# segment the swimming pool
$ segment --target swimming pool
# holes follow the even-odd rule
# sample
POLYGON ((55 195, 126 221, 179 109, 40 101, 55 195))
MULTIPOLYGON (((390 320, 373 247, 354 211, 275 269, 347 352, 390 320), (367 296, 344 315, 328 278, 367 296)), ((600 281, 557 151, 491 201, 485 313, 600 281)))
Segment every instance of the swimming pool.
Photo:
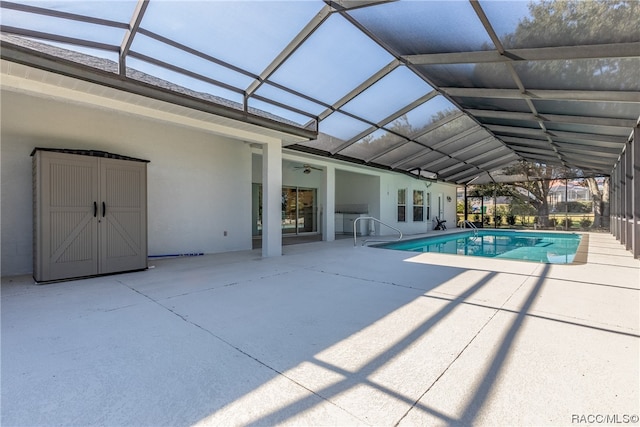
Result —
POLYGON ((508 230, 478 230, 477 235, 472 231, 429 237, 377 245, 375 247, 416 252, 431 252, 483 257, 507 259, 556 264, 570 264, 577 261, 576 256, 583 236, 575 233, 535 232, 508 230))

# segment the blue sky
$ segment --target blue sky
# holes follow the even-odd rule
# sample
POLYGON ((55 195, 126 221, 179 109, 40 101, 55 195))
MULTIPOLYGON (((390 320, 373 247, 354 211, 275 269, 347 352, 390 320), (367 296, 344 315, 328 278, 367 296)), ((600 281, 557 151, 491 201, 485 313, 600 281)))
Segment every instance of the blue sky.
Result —
MULTIPOLYGON (((264 1, 183 1, 151 0, 142 22, 142 27, 257 75, 261 73, 286 46, 326 4, 320 0, 264 1)), ((392 56, 340 15, 332 14, 272 76, 271 80, 331 105, 392 61, 392 56)), ((489 40, 467 1, 414 1, 385 4, 353 11, 355 17, 373 25, 383 25, 392 15, 406 20, 406 24, 396 26, 399 36, 433 40, 438 33, 449 33, 452 46, 474 46, 489 40), (458 24, 455 32, 451 28, 454 23, 458 24)), ((405 68, 401 67, 344 106, 345 110, 356 114, 366 110, 367 119, 376 122, 432 90, 430 86, 405 68)), ((1 23, 119 46, 125 34, 125 30, 24 13, 3 9, 1 23)), ((224 68, 141 35, 137 35, 132 46, 132 50, 179 66, 244 90, 254 80, 250 77, 224 68)), ((136 5, 135 1, 85 1, 22 1, 30 5, 127 23, 136 5)), ((243 95, 130 58, 127 65, 191 89, 242 102, 243 95)), ((521 18, 528 13, 527 1, 492 1, 480 2, 499 34, 513 30, 521 18)), ((264 86, 256 93, 317 115, 326 108, 294 96, 271 86, 264 86)), ((364 126, 348 118, 337 116, 326 122, 326 128, 332 128, 332 122, 338 124, 343 138, 364 126)), ((107 58, 116 61, 118 55, 75 46, 74 50, 107 58)), ((278 113, 303 125, 309 118, 278 109, 278 113)), ((255 107, 268 108, 266 104, 253 102, 255 107)))

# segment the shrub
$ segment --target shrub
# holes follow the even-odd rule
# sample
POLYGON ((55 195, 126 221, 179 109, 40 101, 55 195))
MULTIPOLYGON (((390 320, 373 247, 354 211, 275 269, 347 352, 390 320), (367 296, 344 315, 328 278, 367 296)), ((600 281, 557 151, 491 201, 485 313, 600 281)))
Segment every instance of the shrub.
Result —
POLYGON ((512 214, 508 214, 506 218, 508 224, 512 226, 515 225, 516 221, 516 216, 512 214))
POLYGON ((583 217, 580 222, 580 226, 585 229, 591 227, 592 223, 591 219, 587 218, 588 217, 583 217))
POLYGON ((577 213, 587 213, 591 212, 592 208, 592 202, 583 202, 572 201, 568 202, 558 202, 555 206, 555 212, 562 213, 562 212, 577 213))

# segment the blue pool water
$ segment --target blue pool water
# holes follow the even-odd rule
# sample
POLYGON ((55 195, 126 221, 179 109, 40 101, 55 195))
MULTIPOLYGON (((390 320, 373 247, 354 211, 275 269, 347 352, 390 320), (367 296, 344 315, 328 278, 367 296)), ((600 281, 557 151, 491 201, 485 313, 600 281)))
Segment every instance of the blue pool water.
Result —
POLYGON ((541 263, 564 264, 569 264, 573 262, 582 236, 574 233, 555 233, 497 230, 479 230, 476 235, 471 231, 383 244, 375 247, 416 252, 431 252, 528 261, 541 263))

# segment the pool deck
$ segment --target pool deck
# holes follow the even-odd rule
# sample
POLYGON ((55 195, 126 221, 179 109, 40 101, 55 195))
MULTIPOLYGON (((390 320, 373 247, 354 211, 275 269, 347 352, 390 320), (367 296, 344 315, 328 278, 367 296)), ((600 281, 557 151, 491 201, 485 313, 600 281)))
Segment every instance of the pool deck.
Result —
POLYGON ((553 265, 429 253, 421 254, 354 246, 350 239, 285 246, 283 257, 261 258, 259 250, 151 261, 147 271, 41 285, 26 276, 2 278, 1 306, 1 426, 93 425, 110 426, 211 425, 229 426, 320 425, 430 426, 435 425, 524 426, 610 424, 639 425, 640 406, 640 263, 609 234, 590 233, 586 265, 553 265))

